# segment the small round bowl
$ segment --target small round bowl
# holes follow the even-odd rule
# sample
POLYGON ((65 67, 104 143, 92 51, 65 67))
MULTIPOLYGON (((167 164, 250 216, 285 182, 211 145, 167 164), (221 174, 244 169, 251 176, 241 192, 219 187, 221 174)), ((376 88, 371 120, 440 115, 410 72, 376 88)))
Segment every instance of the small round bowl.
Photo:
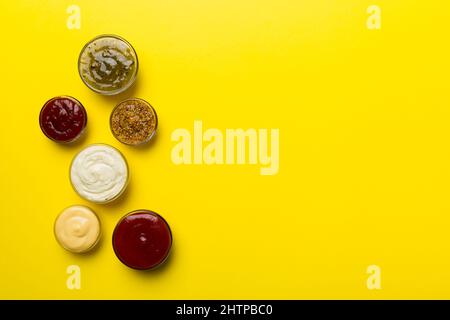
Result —
POLYGON ((91 40, 84 46, 79 55, 78 62, 78 71, 81 78, 87 87, 97 93, 104 95, 115 95, 123 92, 132 86, 136 80, 139 67, 138 57, 132 45, 126 40, 120 36, 109 34, 100 35, 91 40))
MULTIPOLYGON (((129 167, 126 159, 120 151, 114 147, 107 144, 102 144, 92 144, 86 147, 75 155, 71 163, 69 170, 69 178, 74 191, 82 198, 94 203, 101 204, 109 203, 119 198, 125 191, 129 183, 130 175, 129 167), (121 188, 114 193, 103 197, 95 197, 94 190, 90 190, 81 184, 79 185, 75 182, 81 182, 81 179, 88 180, 89 184, 93 184, 98 187, 105 187, 102 183, 102 179, 96 181, 99 177, 104 168, 105 164, 99 163, 103 166, 100 166, 92 161, 85 161, 81 163, 82 159, 78 161, 83 153, 86 153, 88 149, 97 147, 104 150, 108 150, 113 153, 116 158, 123 162, 123 165, 125 173, 125 180, 121 188), (75 165, 81 165, 83 163, 91 167, 91 172, 75 172, 75 165)), ((108 176, 104 180, 109 181, 108 176)), ((85 157, 89 157, 88 153, 85 157)))
POLYGON ((110 120, 110 128, 113 135, 120 142, 127 145, 136 146, 144 144, 150 141, 156 133, 158 122, 158 117, 156 112, 152 105, 143 99, 137 98, 129 98, 117 104, 111 113, 110 120))
POLYGON ((85 253, 92 250, 98 243, 101 237, 101 223, 96 213, 91 209, 85 206, 79 205, 74 205, 64 209, 57 217, 55 220, 53 229, 55 237, 60 246, 66 250, 73 253, 85 253), (86 219, 90 219, 95 224, 90 230, 79 224, 79 219, 84 217, 86 219), (83 236, 95 237, 94 239, 82 240, 83 236), (66 224, 72 222, 71 226, 66 224), (67 221, 67 219, 71 219, 71 221, 67 221), (94 228, 97 230, 92 230, 94 228))
POLYGON ((166 260, 170 253, 173 241, 171 230, 166 220, 162 216, 152 211, 143 209, 133 211, 124 216, 117 224, 113 233, 112 242, 114 251, 119 260, 128 267, 138 270, 147 270, 154 269, 163 264, 166 260))
POLYGON ((64 144, 74 142, 82 136, 86 128, 88 119, 86 110, 80 101, 73 97, 65 95, 50 98, 42 107, 39 116, 39 123, 41 130, 47 138, 55 142, 64 144))

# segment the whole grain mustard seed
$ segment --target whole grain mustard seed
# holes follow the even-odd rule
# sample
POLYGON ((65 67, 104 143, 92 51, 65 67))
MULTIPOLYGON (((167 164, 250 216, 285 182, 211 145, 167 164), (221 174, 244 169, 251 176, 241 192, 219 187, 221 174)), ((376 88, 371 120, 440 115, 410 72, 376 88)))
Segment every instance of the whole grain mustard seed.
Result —
POLYGON ((111 115, 110 122, 111 130, 116 139, 125 144, 132 145, 139 145, 147 142, 154 136, 157 126, 157 116, 155 111, 151 105, 144 100, 136 98, 132 98, 120 102, 114 109, 111 115))

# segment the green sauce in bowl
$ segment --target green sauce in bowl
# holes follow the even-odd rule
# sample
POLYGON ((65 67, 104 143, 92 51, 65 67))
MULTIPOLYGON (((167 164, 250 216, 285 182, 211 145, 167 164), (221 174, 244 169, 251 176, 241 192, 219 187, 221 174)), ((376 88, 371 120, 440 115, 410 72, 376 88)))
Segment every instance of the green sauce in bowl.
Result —
POLYGON ((138 62, 137 55, 133 47, 124 39, 118 36, 112 35, 103 35, 95 38, 87 43, 82 50, 79 57, 78 64, 79 73, 82 80, 89 88, 98 93, 106 95, 113 95, 121 93, 130 87, 136 79, 138 68, 138 62))

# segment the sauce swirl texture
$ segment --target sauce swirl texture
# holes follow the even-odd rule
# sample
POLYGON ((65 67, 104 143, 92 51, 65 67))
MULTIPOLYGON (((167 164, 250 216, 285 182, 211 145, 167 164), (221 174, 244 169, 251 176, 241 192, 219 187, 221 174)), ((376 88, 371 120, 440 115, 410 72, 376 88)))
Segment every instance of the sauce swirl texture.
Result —
POLYGON ((131 86, 135 80, 138 68, 138 62, 136 53, 131 45, 123 39, 117 36, 110 36, 106 35, 97 37, 88 43, 83 49, 80 54, 79 61, 79 73, 84 83, 93 90, 99 93, 109 95, 117 94, 125 90, 131 86))
POLYGON ((63 96, 53 98, 46 102, 40 112, 39 121, 41 129, 46 136, 52 140, 59 142, 70 142, 76 140, 83 132, 87 124, 87 114, 85 109, 81 103, 72 97, 63 96))
POLYGON ((55 236, 59 244, 67 250, 72 252, 79 253, 86 252, 93 248, 99 240, 100 234, 100 221, 92 210, 83 206, 71 206, 60 213, 55 222, 54 228, 55 236))
POLYGON ((110 146, 102 144, 95 144, 87 147, 75 156, 71 166, 70 175, 72 184, 76 192, 82 197, 90 201, 98 203, 106 203, 111 201, 120 196, 126 187, 128 180, 128 166, 122 154, 116 149, 110 146))

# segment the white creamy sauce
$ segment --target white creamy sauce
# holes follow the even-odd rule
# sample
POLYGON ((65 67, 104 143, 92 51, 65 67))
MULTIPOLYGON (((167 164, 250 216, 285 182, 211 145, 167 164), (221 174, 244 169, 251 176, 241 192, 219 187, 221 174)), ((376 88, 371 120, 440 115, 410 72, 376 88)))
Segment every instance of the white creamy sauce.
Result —
POLYGON ((125 160, 120 152, 114 148, 107 145, 97 144, 89 146, 80 152, 74 159, 72 163, 70 175, 72 185, 80 196, 90 201, 100 203, 105 203, 113 200, 121 194, 127 185, 128 177, 128 168, 125 160))

